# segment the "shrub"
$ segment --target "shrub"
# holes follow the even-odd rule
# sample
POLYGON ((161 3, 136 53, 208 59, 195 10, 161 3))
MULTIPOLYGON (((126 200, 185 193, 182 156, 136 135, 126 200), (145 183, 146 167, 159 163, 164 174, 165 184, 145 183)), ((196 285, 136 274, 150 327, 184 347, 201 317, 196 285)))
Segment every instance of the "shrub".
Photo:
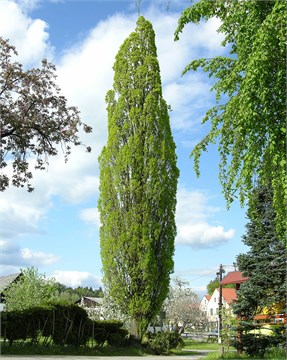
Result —
POLYGON ((54 312, 53 317, 54 321, 53 330, 51 335, 55 344, 60 345, 72 345, 74 346, 85 345, 87 341, 90 336, 90 327, 91 323, 85 310, 77 305, 72 304, 70 305, 61 305, 59 304, 54 306, 53 311, 54 312))
POLYGON ((110 345, 125 345, 127 344, 128 332, 127 330, 123 328, 123 322, 117 321, 105 321, 107 320, 102 321, 98 320, 99 321, 93 321, 94 331, 93 329, 94 338, 98 345, 101 346, 106 342, 110 345))
POLYGON ((244 352, 251 357, 258 357, 263 358, 265 354, 266 351, 273 346, 273 340, 271 336, 263 335, 252 334, 248 333, 250 334, 242 334, 240 340, 240 342, 236 341, 234 343, 234 347, 239 350, 244 352))
POLYGON ((177 332, 172 332, 166 331, 168 332, 151 333, 147 333, 147 337, 146 344, 150 351, 155 354, 158 355, 162 354, 165 355, 169 354, 170 350, 173 348, 181 347, 183 345, 183 341, 179 333, 177 332))

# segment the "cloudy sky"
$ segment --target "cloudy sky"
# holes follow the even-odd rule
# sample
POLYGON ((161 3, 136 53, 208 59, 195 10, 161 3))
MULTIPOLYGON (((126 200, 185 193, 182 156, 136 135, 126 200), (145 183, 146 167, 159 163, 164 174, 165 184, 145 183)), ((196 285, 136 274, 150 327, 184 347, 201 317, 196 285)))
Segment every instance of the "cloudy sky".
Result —
POLYGON ((199 72, 181 76, 182 71, 191 59, 225 54, 227 50, 221 46, 222 36, 216 32, 219 23, 217 19, 185 27, 179 41, 174 42, 174 34, 181 11, 191 3, 183 0, 124 1, 94 0, 0 0, 0 35, 17 47, 19 61, 27 68, 40 66, 41 60, 47 58, 56 65, 59 85, 69 104, 79 107, 83 121, 93 127, 93 134, 81 134, 82 141, 93 148, 89 154, 81 147, 74 148, 68 162, 64 162, 63 154, 50 159, 48 171, 34 171, 33 185, 36 191, 29 193, 22 189, 10 188, 1 195, 1 275, 12 274, 26 267, 35 266, 42 272, 69 286, 91 286, 97 289, 101 284, 101 263, 99 245, 99 216, 97 210, 99 175, 97 158, 107 139, 107 120, 105 94, 113 85, 113 63, 120 46, 134 29, 138 15, 136 3, 141 4, 140 11, 153 25, 156 35, 156 41, 161 72, 164 98, 171 107, 170 120, 177 151, 180 174, 178 189, 176 219, 178 233, 176 239, 175 274, 190 282, 191 287, 200 294, 204 292, 208 282, 214 279, 220 263, 224 264, 229 271, 237 255, 245 250, 241 240, 246 220, 244 211, 236 201, 228 212, 218 181, 218 158, 216 146, 210 147, 202 157, 200 178, 196 178, 190 154, 194 146, 207 132, 209 125, 201 125, 201 120, 206 111, 214 104, 215 98, 210 89, 212 83, 206 74, 199 72))

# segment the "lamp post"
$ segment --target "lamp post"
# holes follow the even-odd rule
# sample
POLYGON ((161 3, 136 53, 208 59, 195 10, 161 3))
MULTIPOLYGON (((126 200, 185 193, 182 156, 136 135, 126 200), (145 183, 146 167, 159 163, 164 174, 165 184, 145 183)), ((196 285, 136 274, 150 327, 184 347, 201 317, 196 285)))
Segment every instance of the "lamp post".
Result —
POLYGON ((220 264, 219 270, 220 271, 216 273, 219 279, 219 293, 218 312, 218 341, 220 352, 221 357, 223 354, 222 339, 221 335, 222 331, 222 305, 223 307, 222 300, 222 286, 221 282, 222 280, 222 276, 225 271, 222 264, 220 264))

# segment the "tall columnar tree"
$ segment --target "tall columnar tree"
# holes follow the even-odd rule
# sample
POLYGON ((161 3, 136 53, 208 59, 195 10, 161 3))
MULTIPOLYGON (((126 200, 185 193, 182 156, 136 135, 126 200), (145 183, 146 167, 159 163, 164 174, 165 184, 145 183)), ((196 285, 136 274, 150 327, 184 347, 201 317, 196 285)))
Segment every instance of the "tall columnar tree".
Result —
POLYGON ((281 238, 285 238, 287 189, 286 178, 286 25, 287 15, 285 2, 280 0, 274 1, 199 0, 184 11, 179 20, 175 35, 176 40, 187 23, 199 23, 201 19, 207 20, 213 17, 218 17, 222 21, 219 30, 225 37, 222 44, 230 49, 230 56, 226 57, 218 56, 193 60, 185 69, 183 73, 201 68, 217 81, 213 87, 216 92, 217 105, 207 111, 202 123, 210 121, 211 125, 210 131, 198 144, 192 152, 195 163, 195 170, 199 176, 199 161, 201 153, 207 150, 208 145, 218 141, 221 160, 219 174, 228 206, 238 194, 242 203, 249 198, 254 185, 254 178, 260 178, 262 182, 269 183, 270 178, 273 191, 273 204, 276 210, 276 224, 281 238))
POLYGON ((163 302, 168 293, 170 275, 173 270, 174 241, 176 233, 175 214, 177 181, 179 174, 176 164, 175 146, 171 131, 167 105, 162 96, 162 86, 155 42, 155 34, 150 22, 141 16, 138 20, 136 29, 124 42, 118 52, 114 66, 114 88, 108 92, 106 97, 108 116, 108 141, 99 158, 100 168, 100 192, 99 207, 101 224, 100 233, 101 253, 105 283, 109 290, 110 295, 132 319, 132 333, 140 338, 149 323, 160 310, 163 302))

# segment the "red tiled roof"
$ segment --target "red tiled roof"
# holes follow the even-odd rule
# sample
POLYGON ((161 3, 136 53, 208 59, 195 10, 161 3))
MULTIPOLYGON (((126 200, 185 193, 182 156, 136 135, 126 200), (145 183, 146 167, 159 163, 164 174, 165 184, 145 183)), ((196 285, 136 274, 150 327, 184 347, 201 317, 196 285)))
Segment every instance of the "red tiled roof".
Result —
POLYGON ((221 282, 221 285, 234 284, 240 284, 245 282, 249 279, 247 278, 242 276, 242 273, 239 271, 230 271, 221 282))
POLYGON ((259 315, 255 315, 254 318, 256 320, 266 320, 271 317, 269 316, 271 315, 265 314, 257 314, 259 315))
POLYGON ((207 294, 204 295, 204 296, 207 300, 208 302, 211 298, 211 296, 207 294))
POLYGON ((238 299, 237 298, 236 290, 233 288, 222 288, 222 295, 224 299, 225 299, 228 304, 229 304, 234 300, 238 299))

